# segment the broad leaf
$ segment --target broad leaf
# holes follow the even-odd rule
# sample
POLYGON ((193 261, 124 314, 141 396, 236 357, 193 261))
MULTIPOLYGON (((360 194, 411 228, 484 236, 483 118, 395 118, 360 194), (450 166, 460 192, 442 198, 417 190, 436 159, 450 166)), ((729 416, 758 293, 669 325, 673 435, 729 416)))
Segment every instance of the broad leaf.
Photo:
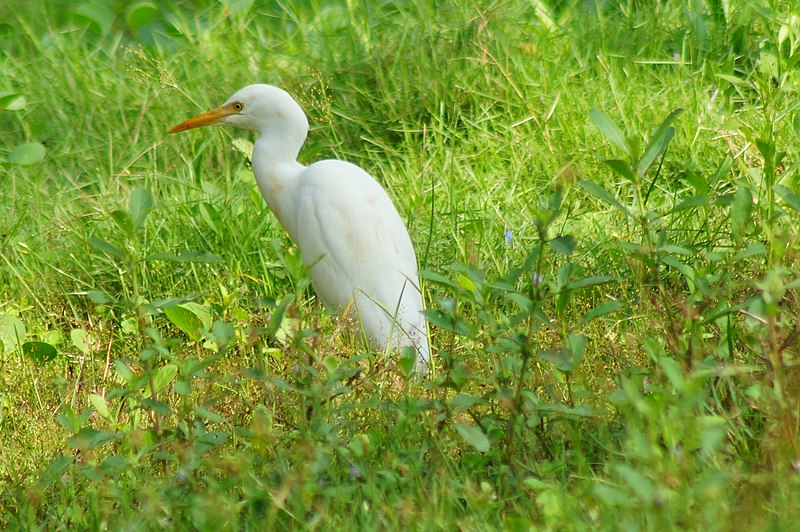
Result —
POLYGON ((630 157, 631 153, 630 146, 622 132, 609 116, 599 110, 595 109, 590 112, 590 116, 597 129, 610 141, 630 157))
POLYGON ((205 307, 196 303, 188 302, 181 304, 163 308, 164 313, 170 322, 171 322, 180 329, 193 340, 198 341, 202 339, 201 329, 210 329, 212 322, 210 311, 205 307))
POLYGON ((603 161, 604 165, 605 164, 615 172, 624 178, 630 181, 634 181, 634 173, 629 163, 623 160, 617 159, 608 159, 603 161))
POLYGON ((465 441, 467 443, 479 452, 484 453, 490 451, 490 442, 488 438, 480 428, 473 426, 460 423, 456 423, 455 427, 457 431, 465 441))
POLYGON ((710 196, 706 194, 699 194, 701 195, 694 196, 683 201, 679 204, 673 208, 671 212, 678 212, 683 210, 692 209, 703 206, 707 205, 710 201, 710 196))
POLYGON ((73 345, 83 354, 87 355, 93 352, 96 346, 97 341, 93 335, 84 329, 72 329, 70 333, 70 337, 73 345))
POLYGON ((600 185, 592 181, 586 179, 578 181, 579 185, 592 195, 610 205, 616 208, 627 215, 629 214, 627 210, 613 195, 600 185))
POLYGON ((19 165, 30 165, 38 163, 42 161, 46 154, 46 149, 41 143, 27 143, 18 146, 11 151, 7 158, 7 162, 19 165))
POLYGON ((134 233, 139 230, 153 206, 152 198, 149 192, 142 187, 137 187, 131 194, 129 205, 129 211, 134 233))
POLYGON ((800 195, 799 195, 787 187, 780 185, 773 185, 773 190, 778 194, 785 204, 796 211, 800 211, 800 195))
POLYGON ((103 4, 99 2, 85 2, 74 9, 72 16, 73 20, 80 24, 91 27, 95 31, 102 34, 107 33, 111 28, 113 22, 114 16, 111 10, 103 4))
POLYGON ((89 238, 88 241, 91 246, 97 250, 118 259, 123 259, 126 253, 121 249, 111 244, 104 240, 96 238, 89 238))
POLYGON ((176 377, 178 370, 177 366, 173 364, 168 364, 157 369, 153 377, 153 390, 158 393, 168 386, 176 377))
POLYGON ((551 239, 548 243, 555 251, 563 255, 567 256, 572 255, 575 249, 577 244, 574 238, 570 235, 564 235, 551 239))
POLYGON ((751 192, 748 188, 741 186, 734 194, 730 210, 731 230, 735 239, 739 242, 744 238, 747 226, 752 223, 751 219, 751 215, 753 208, 753 200, 751 192))
POLYGON ((97 413, 106 420, 113 423, 115 420, 111 413, 111 411, 105 399, 101 396, 97 394, 93 393, 88 396, 89 401, 92 405, 97 413))
POLYGON ((271 317, 270 318, 266 332, 268 336, 274 337, 280 329, 284 319, 285 314, 289 304, 294 300, 294 294, 287 294, 281 301, 279 305, 275 309, 271 317))
POLYGON ((664 151, 670 142, 674 135, 674 128, 670 127, 672 123, 684 110, 679 108, 671 112, 659 126, 652 136, 643 156, 641 158, 637 170, 638 176, 643 176, 656 160, 664 151))
POLYGON ((620 309, 623 305, 620 301, 610 300, 612 301, 606 301, 596 306, 586 313, 582 321, 583 325, 594 319, 615 312, 620 309))
POLYGON ((25 355, 35 362, 40 363, 50 362, 56 358, 58 353, 55 347, 47 343, 38 341, 28 342, 22 344, 22 350, 25 355))
POLYGON ((146 25, 154 20, 158 13, 158 7, 150 1, 142 1, 135 3, 128 8, 126 15, 126 23, 133 29, 139 29, 146 25))
POLYGON ((0 342, 2 342, 2 352, 6 354, 14 351, 23 344, 26 333, 26 328, 22 321, 16 317, 8 314, 0 315, 0 342))

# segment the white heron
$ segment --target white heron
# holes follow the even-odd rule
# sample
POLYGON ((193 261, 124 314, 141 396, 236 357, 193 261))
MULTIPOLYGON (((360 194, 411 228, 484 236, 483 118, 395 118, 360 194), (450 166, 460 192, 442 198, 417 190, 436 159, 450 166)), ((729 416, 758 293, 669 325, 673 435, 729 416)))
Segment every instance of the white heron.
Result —
POLYGON ((252 166, 258 186, 269 207, 301 251, 304 263, 309 266, 312 285, 323 304, 341 311, 354 308, 372 349, 381 350, 413 346, 417 353, 415 368, 418 374, 427 375, 430 365, 430 352, 415 252, 404 223, 386 192, 373 177, 357 166, 340 160, 323 160, 306 167, 296 161, 309 130, 307 118, 298 103, 284 90, 266 84, 254 84, 239 90, 220 107, 191 118, 172 128, 170 134, 199 127, 220 124, 256 131, 258 135, 252 155, 252 166))

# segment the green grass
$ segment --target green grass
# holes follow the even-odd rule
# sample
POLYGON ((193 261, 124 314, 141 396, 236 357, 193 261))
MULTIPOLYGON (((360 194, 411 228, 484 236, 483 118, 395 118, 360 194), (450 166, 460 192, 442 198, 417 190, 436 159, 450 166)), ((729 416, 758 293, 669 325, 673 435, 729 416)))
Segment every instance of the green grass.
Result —
POLYGON ((4 528, 174 528, 471 529, 790 529, 800 516, 800 398, 798 301, 800 122, 800 10, 790 2, 461 1, 331 2, 326 1, 160 3, 4 2, 0 8, 0 65, 0 308, 0 526, 4 528), (295 248, 260 198, 245 156, 233 146, 241 131, 213 129, 166 137, 169 128, 253 81, 281 85, 299 98, 313 127, 300 159, 340 158, 359 163, 384 185, 408 224, 424 274, 436 369, 430 382, 408 380, 402 358, 368 352, 356 330, 317 306, 295 248))

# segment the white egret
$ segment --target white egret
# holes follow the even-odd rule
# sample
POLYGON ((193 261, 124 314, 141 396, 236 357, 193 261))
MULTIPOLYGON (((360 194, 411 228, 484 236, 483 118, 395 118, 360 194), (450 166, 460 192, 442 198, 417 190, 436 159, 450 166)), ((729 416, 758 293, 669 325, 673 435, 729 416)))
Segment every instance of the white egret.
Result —
POLYGON ((372 348, 380 350, 412 346, 417 350, 416 371, 426 375, 431 361, 415 252, 405 225, 385 190, 367 172, 352 164, 337 160, 323 160, 307 167, 297 162, 297 157, 309 131, 308 121, 301 107, 287 92, 271 85, 257 84, 240 89, 220 107, 189 119, 172 128, 169 134, 215 124, 233 126, 258 132, 252 156, 252 165, 257 183, 268 206, 300 249, 305 264, 311 266, 309 271, 314 289, 323 304, 341 310, 354 308, 372 348))

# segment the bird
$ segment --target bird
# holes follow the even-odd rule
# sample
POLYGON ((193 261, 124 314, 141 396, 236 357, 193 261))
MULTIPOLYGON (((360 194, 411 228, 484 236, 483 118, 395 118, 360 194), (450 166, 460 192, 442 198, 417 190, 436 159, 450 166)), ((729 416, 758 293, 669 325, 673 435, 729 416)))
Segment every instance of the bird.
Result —
POLYGON ((256 182, 269 208, 299 249, 317 297, 325 306, 340 312, 355 312, 371 349, 383 351, 412 347, 416 350, 415 373, 427 377, 431 366, 431 354, 416 256, 408 230, 387 192, 370 174, 355 164, 335 159, 322 160, 306 166, 296 161, 309 132, 309 122, 302 108, 288 92, 274 85, 254 84, 238 90, 221 106, 188 119, 170 129, 169 134, 212 125, 231 126, 257 132, 251 160, 256 182))

